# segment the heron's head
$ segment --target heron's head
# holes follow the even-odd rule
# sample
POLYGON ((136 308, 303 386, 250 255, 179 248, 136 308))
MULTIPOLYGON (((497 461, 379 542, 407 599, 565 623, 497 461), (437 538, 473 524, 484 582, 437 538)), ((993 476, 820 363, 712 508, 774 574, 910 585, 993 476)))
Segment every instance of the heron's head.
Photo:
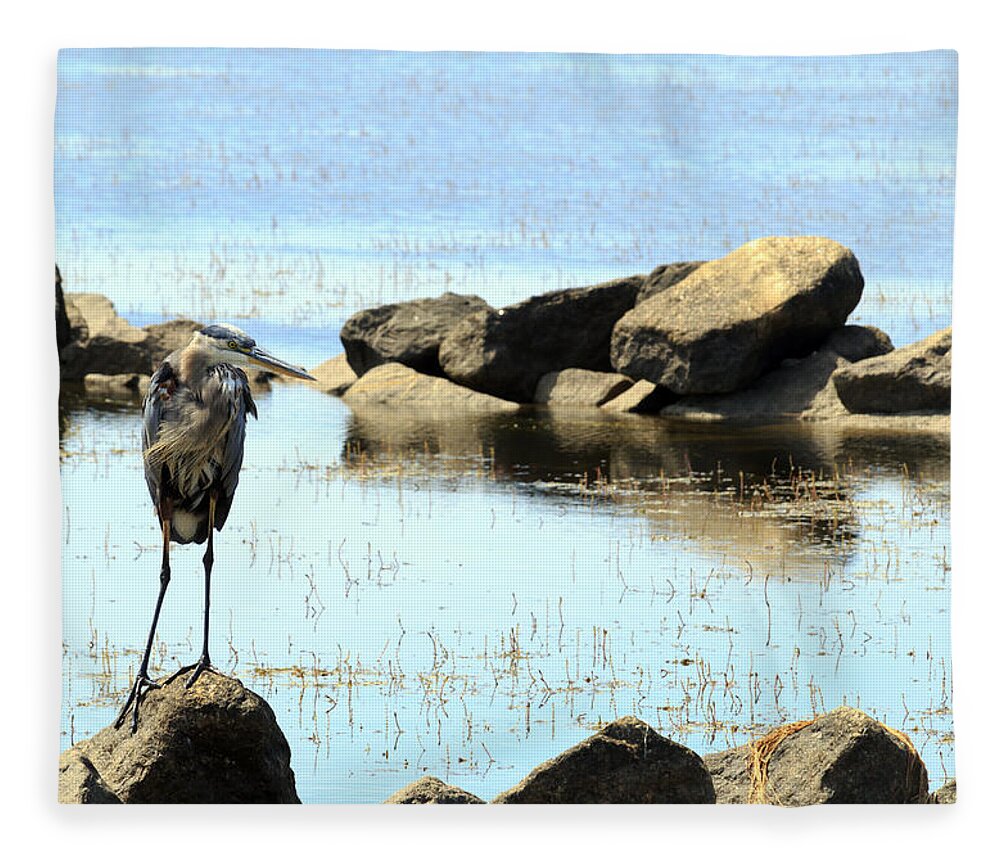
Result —
POLYGON ((206 327, 195 333, 194 339, 201 348, 211 350, 219 361, 250 369, 266 371, 300 379, 311 380, 315 379, 302 368, 284 362, 259 347, 251 337, 241 330, 229 324, 215 324, 206 327))

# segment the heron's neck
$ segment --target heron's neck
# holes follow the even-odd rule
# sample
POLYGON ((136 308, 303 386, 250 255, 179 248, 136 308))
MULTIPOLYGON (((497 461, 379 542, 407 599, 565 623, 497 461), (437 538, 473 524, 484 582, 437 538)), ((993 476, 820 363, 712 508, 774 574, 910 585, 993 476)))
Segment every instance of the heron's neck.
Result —
POLYGON ((207 377, 209 368, 221 362, 217 353, 207 349, 196 343, 191 343, 180 352, 177 370, 178 375, 182 383, 193 389, 199 390, 207 377))

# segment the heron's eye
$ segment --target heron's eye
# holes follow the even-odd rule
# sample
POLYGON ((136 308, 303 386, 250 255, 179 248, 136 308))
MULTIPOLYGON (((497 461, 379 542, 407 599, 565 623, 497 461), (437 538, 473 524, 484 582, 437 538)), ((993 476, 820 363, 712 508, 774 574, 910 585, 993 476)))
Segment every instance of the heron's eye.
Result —
POLYGON ((231 339, 228 343, 228 347, 233 350, 237 350, 238 346, 236 342, 232 340, 231 339))

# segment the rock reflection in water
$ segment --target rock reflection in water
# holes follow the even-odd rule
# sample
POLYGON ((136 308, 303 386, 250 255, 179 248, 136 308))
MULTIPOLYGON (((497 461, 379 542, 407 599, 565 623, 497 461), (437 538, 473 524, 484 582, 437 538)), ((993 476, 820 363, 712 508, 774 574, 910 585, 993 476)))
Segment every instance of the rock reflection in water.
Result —
POLYGON ((833 422, 819 424, 795 423, 753 428, 721 427, 647 416, 612 416, 597 410, 532 407, 512 416, 458 416, 434 410, 364 409, 349 417, 342 458, 347 468, 367 468, 378 463, 415 465, 419 470, 445 474, 486 473, 495 481, 519 484, 534 491, 626 506, 646 519, 651 539, 693 539, 723 550, 731 558, 754 568, 808 577, 828 572, 831 555, 846 561, 858 535, 854 497, 869 474, 904 471, 934 481, 948 478, 950 454, 948 437, 934 432, 870 431, 833 422))

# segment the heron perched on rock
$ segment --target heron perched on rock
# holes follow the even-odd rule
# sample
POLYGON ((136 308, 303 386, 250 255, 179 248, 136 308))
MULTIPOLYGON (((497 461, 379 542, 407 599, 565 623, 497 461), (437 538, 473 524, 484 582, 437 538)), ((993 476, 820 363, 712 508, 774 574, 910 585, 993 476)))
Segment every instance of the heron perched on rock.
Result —
POLYGON ((146 691, 161 686, 149 677, 148 666, 157 623, 170 577, 170 542, 208 544, 203 558, 205 581, 203 650, 197 663, 179 669, 168 681, 192 670, 185 687, 190 687, 204 671, 214 671, 209 657, 209 614, 210 582, 213 563, 213 531, 222 529, 230 512, 242 463, 247 415, 258 416, 244 367, 307 380, 313 379, 305 370, 282 361, 258 347, 254 340, 233 325, 212 325, 195 332, 189 344, 167 356, 151 378, 143 406, 142 442, 145 478, 162 530, 162 560, 159 591, 143 658, 127 700, 114 724, 120 728, 131 710, 131 731, 136 732, 139 708, 146 691))

